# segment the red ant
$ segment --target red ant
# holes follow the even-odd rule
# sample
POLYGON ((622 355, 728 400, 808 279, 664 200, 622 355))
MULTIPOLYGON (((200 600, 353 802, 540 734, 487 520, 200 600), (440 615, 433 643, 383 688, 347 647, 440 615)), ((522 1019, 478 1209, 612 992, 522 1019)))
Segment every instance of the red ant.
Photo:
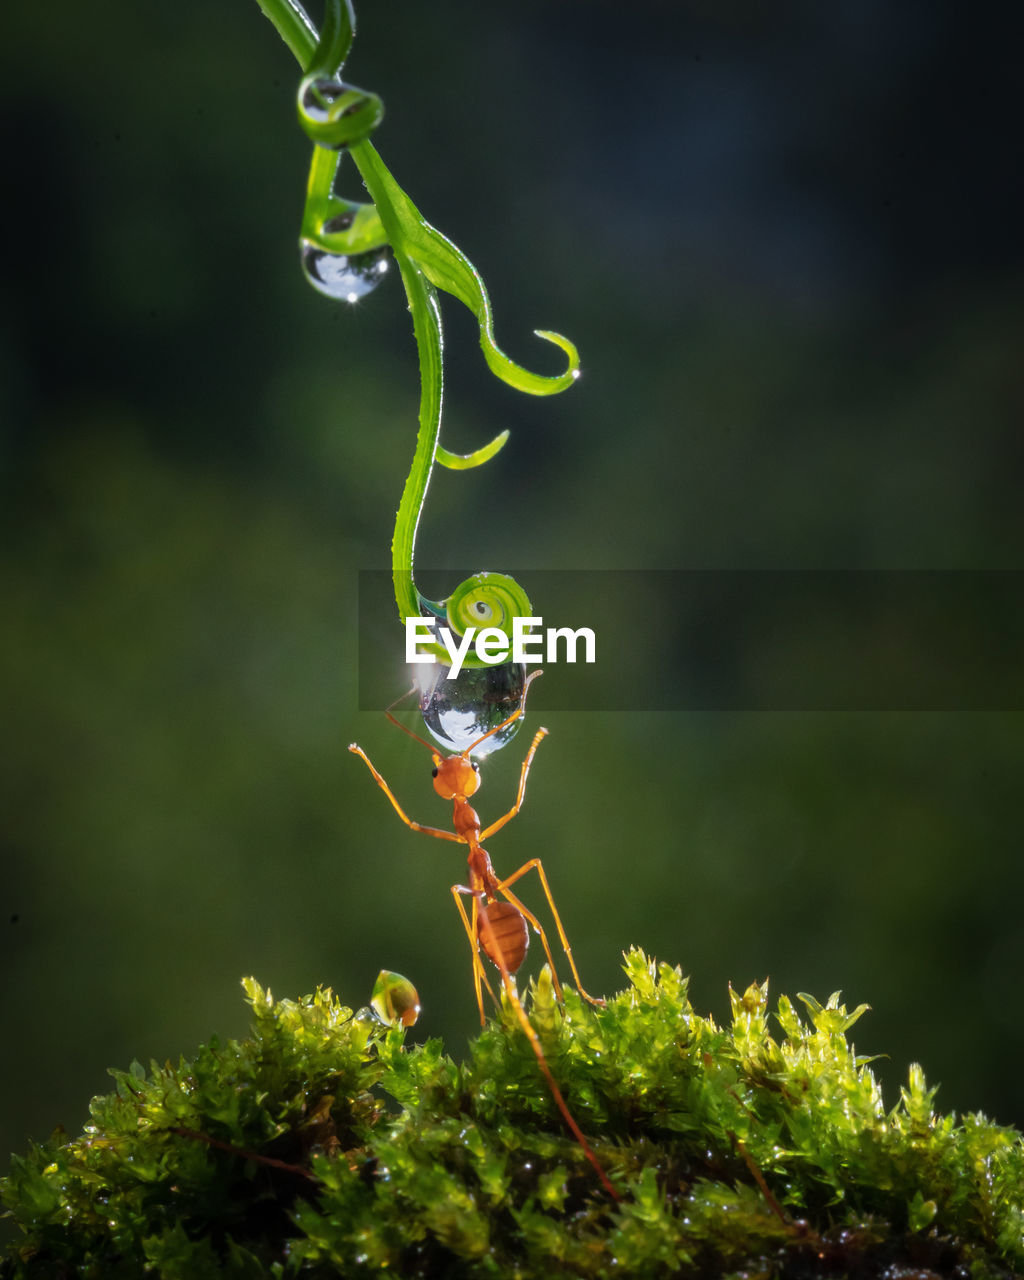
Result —
POLYGON ((386 715, 393 724, 429 750, 433 760, 433 788, 443 799, 453 801, 453 831, 421 825, 407 816, 383 777, 356 743, 348 749, 361 757, 402 821, 412 829, 437 838, 468 845, 469 884, 450 887, 471 946, 476 994, 482 1026, 485 1021, 482 986, 498 1004, 480 958, 480 948, 499 970, 503 989, 529 1042, 560 1113, 610 1195, 618 1202, 618 1195, 569 1110, 547 1062, 537 1032, 531 1024, 518 997, 513 976, 523 963, 529 942, 527 921, 540 936, 558 1000, 563 999, 546 933, 536 917, 509 888, 533 868, 538 874, 578 992, 592 1005, 604 1004, 584 991, 540 858, 532 858, 506 879, 500 881, 481 842, 502 828, 518 813, 524 800, 527 778, 537 747, 548 731, 542 727, 537 730, 522 765, 516 801, 507 813, 485 828, 468 800, 481 786, 479 766, 468 757, 484 740, 502 731, 524 714, 526 697, 531 681, 542 672, 536 671, 527 679, 518 709, 457 755, 442 757, 436 749, 399 722, 388 709, 386 715), (470 913, 465 910, 464 897, 470 898, 470 913))

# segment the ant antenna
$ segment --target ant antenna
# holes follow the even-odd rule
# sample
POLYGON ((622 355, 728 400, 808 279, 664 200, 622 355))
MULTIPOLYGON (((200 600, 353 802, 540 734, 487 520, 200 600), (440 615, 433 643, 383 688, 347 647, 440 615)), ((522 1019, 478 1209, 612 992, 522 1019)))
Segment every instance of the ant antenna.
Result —
POLYGON ((419 736, 398 720, 392 713, 392 709, 405 699, 416 692, 416 686, 412 685, 408 690, 393 701, 385 711, 386 718, 395 726, 418 743, 427 748, 436 759, 439 753, 436 747, 419 736))

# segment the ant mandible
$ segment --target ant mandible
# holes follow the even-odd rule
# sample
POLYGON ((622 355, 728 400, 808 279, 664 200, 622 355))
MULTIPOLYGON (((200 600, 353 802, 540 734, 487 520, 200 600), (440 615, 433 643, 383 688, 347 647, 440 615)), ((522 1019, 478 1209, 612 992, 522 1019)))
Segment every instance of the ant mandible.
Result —
POLYGON ((563 998, 547 936, 539 920, 509 888, 530 871, 536 869, 578 992, 592 1005, 604 1004, 584 991, 540 858, 531 858, 510 876, 499 881, 482 843, 516 816, 523 804, 528 774, 538 746, 548 731, 539 727, 523 762, 515 804, 500 818, 485 828, 468 800, 480 788, 479 766, 468 757, 481 743, 522 717, 530 684, 542 672, 536 671, 527 678, 519 706, 511 715, 458 754, 445 757, 401 723, 387 710, 388 720, 430 751, 433 761, 433 786, 438 795, 453 802, 453 831, 422 825, 407 816, 386 781, 355 742, 348 748, 363 760, 401 820, 411 829, 441 839, 468 845, 469 884, 450 887, 471 947, 476 995, 482 1026, 485 1021, 482 988, 498 1003, 484 970, 480 954, 481 949, 499 970, 503 989, 532 1048, 556 1105, 611 1197, 620 1199, 573 1117, 549 1068, 538 1036, 519 1000, 513 976, 523 963, 529 942, 527 922, 539 933, 557 998, 563 998), (470 898, 469 914, 463 901, 470 898))

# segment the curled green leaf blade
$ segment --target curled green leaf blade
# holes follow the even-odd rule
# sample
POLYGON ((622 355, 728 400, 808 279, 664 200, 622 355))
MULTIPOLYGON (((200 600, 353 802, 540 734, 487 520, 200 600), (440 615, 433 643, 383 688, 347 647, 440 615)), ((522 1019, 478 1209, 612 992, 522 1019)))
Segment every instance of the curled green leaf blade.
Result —
POLYGON ((313 73, 302 78, 297 97, 297 110, 299 123, 309 138, 321 147, 334 150, 342 149, 376 129, 383 117, 384 107, 380 97, 336 78, 313 73))
POLYGON ((351 49, 355 33, 355 14, 350 0, 326 0, 321 34, 298 89, 297 108, 300 125, 316 145, 332 149, 340 149, 375 129, 383 116, 383 103, 379 96, 343 82, 340 77, 341 68, 351 49))
POLYGON ((517 581, 505 574, 483 571, 472 575, 458 585, 445 602, 448 623, 455 632, 462 635, 470 628, 483 626, 501 631, 511 641, 515 619, 531 617, 532 609, 529 597, 517 581))
POLYGON ((307 195, 300 232, 300 241, 334 254, 356 255, 376 249, 387 244, 387 237, 373 202, 353 202, 335 195, 333 189, 342 158, 342 153, 320 147, 314 147, 307 188, 307 195))
POLYGON ((482 279, 472 264, 450 240, 425 220, 411 200, 395 181, 370 142, 365 140, 351 146, 350 152, 376 205, 392 246, 399 247, 416 264, 431 285, 457 298, 475 315, 480 329, 480 341, 488 366, 494 374, 518 390, 535 395, 552 395, 571 387, 579 374, 579 359, 575 346, 567 339, 550 331, 538 330, 537 335, 560 347, 569 358, 566 370, 561 375, 551 376, 537 374, 516 363, 499 348, 494 339, 490 300, 482 279))
POLYGON ((436 446, 435 457, 440 464, 451 470, 464 470, 479 466, 490 460, 503 448, 509 437, 510 432, 506 429, 493 438, 488 444, 468 454, 463 455, 452 453, 439 444, 436 446))
POLYGON ((575 346, 567 339, 549 330, 535 330, 538 336, 559 346, 569 357, 568 366, 563 374, 555 376, 538 375, 515 362, 500 349, 494 340, 492 311, 488 293, 481 277, 473 265, 451 241, 420 218, 421 233, 417 238, 415 249, 417 262, 431 283, 460 300, 476 317, 480 330, 480 342, 488 366, 495 375, 520 391, 537 395, 554 394, 569 388, 579 375, 579 357, 575 346))

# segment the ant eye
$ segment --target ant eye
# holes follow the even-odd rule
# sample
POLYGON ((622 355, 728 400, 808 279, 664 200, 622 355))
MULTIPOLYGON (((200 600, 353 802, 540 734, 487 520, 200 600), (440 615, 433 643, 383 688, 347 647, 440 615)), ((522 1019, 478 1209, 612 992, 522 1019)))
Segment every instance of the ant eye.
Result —
POLYGON ((480 767, 477 762, 471 762, 474 773, 479 773, 480 767))
POLYGON ((439 769, 435 766, 432 770, 432 777, 435 778, 438 776, 439 769))

